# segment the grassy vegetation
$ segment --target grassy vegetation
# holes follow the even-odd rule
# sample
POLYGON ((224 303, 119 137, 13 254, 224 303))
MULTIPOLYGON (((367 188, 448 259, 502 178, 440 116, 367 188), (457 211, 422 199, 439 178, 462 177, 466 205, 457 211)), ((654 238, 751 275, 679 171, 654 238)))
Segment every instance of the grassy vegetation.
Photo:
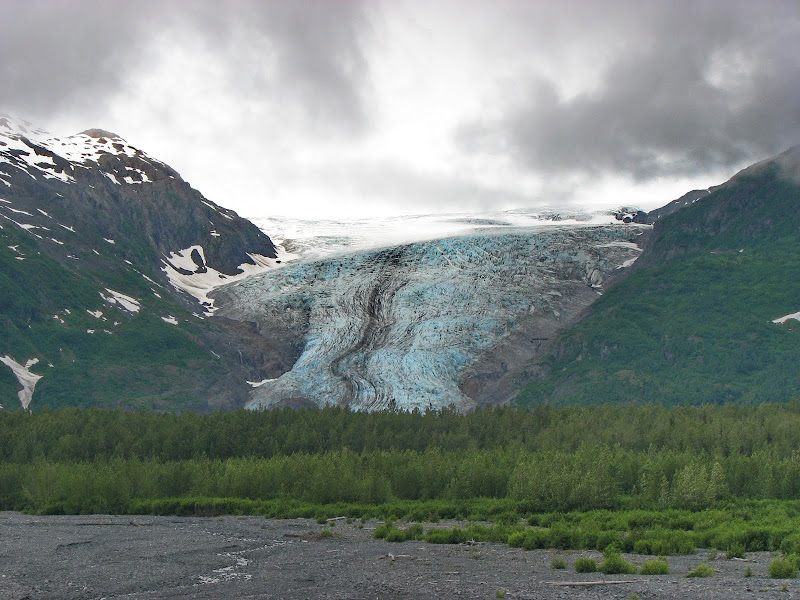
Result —
POLYGON ((689 578, 700 577, 710 577, 714 575, 715 569, 706 563, 701 563, 687 573, 685 577, 689 578))
POLYGON ((592 314, 559 336, 538 368, 546 374, 529 382, 519 397, 521 404, 626 403, 704 404, 777 402, 800 395, 800 326, 772 324, 772 320, 800 309, 800 210, 800 186, 782 179, 772 168, 746 176, 658 222, 650 245, 640 260, 644 267, 612 288, 592 306, 592 314))
POLYGON ((598 571, 604 574, 634 574, 638 572, 635 566, 621 557, 617 552, 607 552, 604 557, 604 559, 598 566, 598 571))
POLYGON ((668 564, 666 560, 659 559, 659 560, 646 561, 641 566, 639 572, 644 575, 666 575, 670 573, 668 564))
POLYGON ((574 568, 577 573, 592 573, 597 572, 598 565, 596 560, 591 558, 585 557, 581 557, 576 560, 574 564, 574 568))
POLYGON ((798 572, 796 562, 793 557, 783 557, 774 559, 769 563, 768 571, 771 578, 795 578, 798 572))

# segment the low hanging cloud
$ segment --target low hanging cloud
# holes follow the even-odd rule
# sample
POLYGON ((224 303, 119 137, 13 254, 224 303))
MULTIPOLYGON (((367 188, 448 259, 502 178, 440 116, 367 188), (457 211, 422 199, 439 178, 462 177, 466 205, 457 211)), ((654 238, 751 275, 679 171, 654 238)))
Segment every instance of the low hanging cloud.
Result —
MULTIPOLYGON (((563 94, 556 78, 533 76, 522 86, 521 97, 502 106, 494 117, 469 119, 456 134, 461 147, 471 153, 506 154, 512 162, 525 169, 553 175, 568 173, 600 174, 612 172, 640 181, 667 175, 693 175, 768 156, 800 142, 800 56, 797 52, 797 40, 800 36, 800 11, 794 2, 702 2, 602 3, 603 12, 598 28, 614 35, 613 23, 623 23, 627 29, 617 30, 621 38, 606 37, 605 44, 584 48, 587 73, 600 68, 596 84, 574 95, 563 94)), ((580 32, 572 30, 574 45, 581 46, 580 32)), ((574 9, 582 3, 566 3, 574 9)))

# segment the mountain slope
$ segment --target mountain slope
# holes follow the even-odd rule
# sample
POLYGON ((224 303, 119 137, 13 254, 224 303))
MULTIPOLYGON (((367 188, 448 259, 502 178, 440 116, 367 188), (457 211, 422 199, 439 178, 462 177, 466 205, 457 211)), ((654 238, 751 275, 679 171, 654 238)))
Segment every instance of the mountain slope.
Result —
POLYGON ((109 132, 94 129, 65 139, 54 138, 24 122, 0 116, 0 358, 9 368, 0 365, 0 404, 8 408, 31 399, 19 375, 41 376, 33 390, 31 406, 102 405, 158 409, 240 407, 249 388, 245 381, 287 368, 266 343, 240 324, 206 318, 214 310, 204 294, 217 285, 276 265, 277 253, 272 241, 251 223, 203 198, 173 170, 109 132))
POLYGON ((658 220, 648 244, 631 276, 616 285, 590 309, 592 313, 552 342, 545 357, 528 368, 528 383, 517 398, 522 404, 625 402, 705 403, 783 401, 800 395, 800 322, 782 318, 800 310, 800 146, 772 159, 753 165, 719 187, 658 220))

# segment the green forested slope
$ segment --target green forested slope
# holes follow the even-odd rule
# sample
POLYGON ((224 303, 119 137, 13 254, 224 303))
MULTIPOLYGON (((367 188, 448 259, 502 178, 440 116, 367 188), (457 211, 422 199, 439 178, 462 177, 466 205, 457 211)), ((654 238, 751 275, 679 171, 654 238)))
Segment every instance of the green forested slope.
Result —
POLYGON ((659 221, 635 273, 611 289, 593 305, 591 314, 556 339, 546 356, 530 370, 531 378, 518 397, 521 404, 626 402, 703 403, 783 401, 800 396, 800 322, 792 320, 780 326, 771 321, 800 309, 800 186, 788 166, 800 152, 796 147, 777 159, 747 169, 703 199, 659 221))
MULTIPOLYGON (((127 269, 122 260, 110 255, 93 263, 91 268, 71 271, 45 253, 40 241, 20 229, 7 227, 0 230, 0 334, 2 338, 2 355, 40 358, 34 372, 44 375, 35 389, 35 406, 125 406, 131 408, 178 408, 203 404, 194 394, 198 373, 223 372, 222 365, 197 341, 196 332, 200 322, 165 292, 158 298, 138 271, 127 269), (109 305, 99 294, 107 287, 115 288, 141 300, 141 312, 134 313, 109 305), (178 326, 164 322, 161 316, 179 316, 184 325, 178 326), (101 319, 87 312, 103 313, 101 319)), ((11 370, 4 367, 0 370, 0 397, 5 408, 14 408, 19 385, 11 370)), ((76 250, 77 260, 89 258, 76 250)))

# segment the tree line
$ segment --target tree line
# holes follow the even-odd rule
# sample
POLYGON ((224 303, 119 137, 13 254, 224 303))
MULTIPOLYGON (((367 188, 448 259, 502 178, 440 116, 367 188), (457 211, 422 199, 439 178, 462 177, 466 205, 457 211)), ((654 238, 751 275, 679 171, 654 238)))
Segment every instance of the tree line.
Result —
POLYGON ((462 415, 450 410, 430 413, 359 413, 337 408, 319 410, 246 412, 207 415, 136 413, 95 409, 0 412, 0 510, 26 510, 36 512, 130 512, 144 501, 163 501, 179 498, 226 498, 257 502, 346 503, 373 505, 409 502, 497 500, 510 503, 518 513, 633 508, 656 510, 675 508, 702 510, 734 500, 800 499, 800 403, 752 407, 539 407, 533 410, 498 408, 462 415))
POLYGON ((756 406, 715 406, 610 405, 561 407, 542 405, 532 408, 489 408, 462 415, 451 409, 423 413, 395 411, 365 413, 334 407, 319 409, 255 411, 203 414, 188 412, 177 414, 70 408, 33 412, 0 410, 0 462, 27 463, 39 459, 61 462, 88 461, 117 458, 162 461, 178 461, 196 458, 222 459, 251 457, 268 458, 298 454, 323 454, 347 449, 355 453, 384 451, 449 452, 504 450, 522 454, 544 452, 574 453, 582 448, 615 448, 643 452, 684 452, 696 455, 749 457, 763 451, 782 458, 790 457, 800 446, 800 400, 781 404, 763 404, 756 406))

